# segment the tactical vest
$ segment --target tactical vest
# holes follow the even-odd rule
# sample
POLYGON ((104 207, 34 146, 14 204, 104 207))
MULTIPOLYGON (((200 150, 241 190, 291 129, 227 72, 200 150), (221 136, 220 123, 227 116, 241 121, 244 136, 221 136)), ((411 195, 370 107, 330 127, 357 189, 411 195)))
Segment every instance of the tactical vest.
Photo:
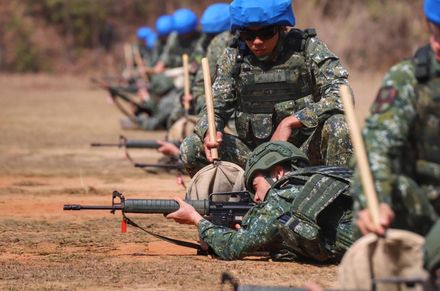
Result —
POLYGON ((313 100, 313 78, 304 53, 306 44, 309 38, 316 36, 314 28, 303 31, 294 29, 287 34, 282 36, 282 49, 276 63, 259 62, 256 57, 246 50, 240 50, 237 56, 234 72, 236 79, 235 90, 238 101, 236 115, 236 126, 238 135, 246 144, 255 146, 269 140, 279 122, 296 111, 303 109, 307 103, 306 98, 313 100))
POLYGON ((429 45, 418 50, 413 60, 415 67, 415 73, 418 83, 416 87, 417 101, 416 106, 417 116, 415 122, 414 134, 415 136, 413 141, 417 150, 417 161, 416 166, 418 182, 422 185, 429 185, 440 186, 440 64, 435 59, 429 45))
POLYGON ((331 259, 339 259, 345 251, 352 243, 351 215, 352 203, 352 198, 349 193, 350 179, 353 171, 345 168, 337 167, 318 166, 300 169, 290 173, 278 181, 272 187, 280 189, 291 187, 293 185, 303 185, 302 189, 297 197, 294 199, 290 213, 286 213, 279 218, 280 226, 279 230, 286 248, 298 255, 309 256, 319 261, 325 261, 331 259), (336 238, 335 230, 344 214, 344 216, 350 226, 343 234, 336 238))

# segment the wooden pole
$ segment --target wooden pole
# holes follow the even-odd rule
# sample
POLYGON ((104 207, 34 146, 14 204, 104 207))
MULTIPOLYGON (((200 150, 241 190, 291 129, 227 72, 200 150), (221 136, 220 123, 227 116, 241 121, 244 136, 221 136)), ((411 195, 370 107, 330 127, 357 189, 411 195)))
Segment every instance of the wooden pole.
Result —
POLYGON ((353 144, 355 156, 357 160, 357 166, 360 173, 363 189, 366 196, 368 208, 374 224, 378 228, 380 225, 379 206, 372 176, 369 165, 365 148, 359 127, 356 118, 351 93, 349 87, 343 84, 340 89, 340 94, 343 102, 344 110, 350 133, 351 139, 353 144))
MULTIPOLYGON (((186 96, 190 94, 190 87, 189 68, 189 58, 187 54, 183 54, 182 56, 184 73, 184 96, 186 96)), ((188 113, 190 105, 189 102, 185 101, 184 100, 183 104, 185 111, 186 115, 188 113)))
MULTIPOLYGON (((208 60, 207 58, 202 58, 202 67, 204 80, 205 94, 205 98, 207 111, 208 125, 208 131, 211 142, 216 142, 216 128, 214 114, 214 110, 211 83, 211 79, 208 60)), ((218 149, 214 148, 211 151, 211 155, 214 160, 219 160, 218 149)))

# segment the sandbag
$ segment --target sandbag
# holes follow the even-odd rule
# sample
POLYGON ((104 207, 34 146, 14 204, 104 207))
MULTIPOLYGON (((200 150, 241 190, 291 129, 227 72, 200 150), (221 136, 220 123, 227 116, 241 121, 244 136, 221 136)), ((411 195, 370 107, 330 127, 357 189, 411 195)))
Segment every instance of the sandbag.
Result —
POLYGON ((404 284, 389 283, 383 282, 395 279, 419 279, 426 280, 427 274, 423 268, 423 250, 424 238, 417 234, 403 230, 391 229, 387 231, 386 238, 379 238, 373 234, 369 234, 356 241, 345 254, 339 267, 339 272, 338 276, 341 289, 360 290, 372 290, 372 283, 377 281, 375 290, 381 291, 406 290, 423 290, 422 284, 417 284, 412 287, 404 284))
POLYGON ((175 141, 183 141, 184 138, 192 134, 196 123, 197 121, 197 116, 191 116, 193 115, 189 116, 183 117, 174 122, 173 125, 169 128, 166 139, 168 140, 175 141))
MULTIPOLYGON (((222 192, 233 192, 242 191, 245 189, 244 182, 244 170, 237 165, 230 162, 220 161, 204 167, 193 176, 187 188, 186 199, 193 200, 197 200, 208 199, 210 194, 222 192)), ((215 197, 213 201, 231 201, 228 196, 224 197, 215 197)))

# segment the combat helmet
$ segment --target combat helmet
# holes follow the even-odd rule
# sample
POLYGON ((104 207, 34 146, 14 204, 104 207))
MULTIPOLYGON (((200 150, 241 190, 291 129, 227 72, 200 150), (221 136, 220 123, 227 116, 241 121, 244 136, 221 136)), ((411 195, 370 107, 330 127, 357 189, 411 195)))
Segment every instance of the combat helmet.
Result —
POLYGON ((202 27, 202 32, 212 34, 217 34, 225 31, 230 29, 231 24, 230 17, 229 4, 225 3, 214 3, 206 8, 201 18, 200 22, 202 27))
POLYGON ((440 0, 425 0, 424 3, 424 12, 426 17, 429 21, 434 23, 439 26, 440 26, 440 0))
POLYGON ((160 37, 169 35, 174 29, 173 17, 169 15, 162 15, 157 19, 155 24, 156 30, 159 36, 160 37))
POLYGON ((177 32, 179 35, 194 32, 198 24, 198 19, 195 13, 192 11, 188 9, 183 8, 176 10, 173 14, 173 18, 174 28, 177 32))
POLYGON ((144 26, 140 27, 139 27, 136 32, 136 35, 139 40, 146 40, 149 36, 150 34, 154 33, 152 29, 148 27, 144 26))
POLYGON ((257 171, 268 171, 272 167, 277 164, 286 162, 290 162, 292 166, 297 165, 306 166, 310 164, 309 160, 305 154, 298 148, 289 142, 283 141, 273 141, 271 142, 267 142, 260 145, 252 152, 246 164, 245 177, 245 185, 247 190, 253 193, 252 182, 257 171))
POLYGON ((235 30, 241 28, 253 26, 269 26, 278 25, 295 26, 295 18, 291 3, 291 0, 235 0, 230 4, 231 22, 231 30, 235 30))

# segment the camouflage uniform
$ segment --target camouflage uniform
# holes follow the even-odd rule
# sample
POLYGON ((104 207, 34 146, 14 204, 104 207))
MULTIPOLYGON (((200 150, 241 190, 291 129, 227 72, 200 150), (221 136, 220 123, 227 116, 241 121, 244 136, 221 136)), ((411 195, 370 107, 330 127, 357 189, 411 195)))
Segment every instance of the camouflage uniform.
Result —
POLYGON ((152 51, 152 56, 151 58, 152 62, 152 66, 154 66, 157 62, 163 51, 167 40, 169 38, 167 38, 163 41, 162 39, 158 39, 158 40, 155 44, 152 51))
MULTIPOLYGON (((195 74, 201 66, 201 60, 205 55, 207 47, 210 40, 209 36, 205 34, 198 34, 197 32, 198 39, 195 39, 190 49, 186 48, 180 48, 179 53, 175 50, 172 64, 177 67, 182 66, 182 54, 186 53, 189 55, 190 69, 190 84, 194 83, 195 74), (179 62, 178 57, 181 57, 179 62)), ((177 98, 171 106, 172 108, 168 124, 172 124, 182 117, 186 115, 182 105, 180 98, 177 98)), ((177 34, 171 34, 170 37, 171 41, 168 41, 167 46, 174 42, 174 46, 180 46, 179 41, 177 34)), ((194 112, 190 112, 190 114, 195 114, 194 112)), ((186 43, 186 40, 182 41, 186 43)))
MULTIPOLYGON (((226 31, 214 37, 207 47, 206 52, 206 56, 209 62, 209 66, 212 80, 215 76, 216 67, 216 63, 218 59, 222 54, 225 49, 232 38, 232 34, 228 31, 226 31)), ((198 115, 202 110, 205 104, 204 95, 204 84, 203 71, 201 65, 197 71, 193 80, 191 89, 191 93, 193 97, 192 105, 191 114, 198 115)), ((181 105, 180 107, 176 107, 172 114, 170 121, 172 123, 176 121, 185 115, 184 109, 181 105)))
POLYGON ((191 62, 195 61, 199 65, 204 54, 201 43, 204 41, 204 35, 197 32, 192 33, 189 37, 183 38, 173 31, 170 35, 164 48, 159 60, 163 62, 167 68, 174 68, 182 66, 182 54, 189 54, 189 61, 191 62))
MULTIPOLYGON (((419 50, 414 59, 404 61, 392 67, 385 77, 382 86, 376 99, 371 108, 371 115, 367 120, 363 132, 371 170, 374 177, 376 190, 378 194, 379 201, 389 205, 397 215, 391 227, 410 230, 425 235, 440 213, 440 76, 440 64, 435 60, 429 45, 419 50)), ((356 212, 366 207, 366 201, 362 193, 361 182, 357 174, 353 186, 353 192, 356 199, 355 208, 356 212)))
POLYGON ((153 96, 149 101, 148 99, 146 106, 151 107, 152 115, 150 116, 143 114, 137 116, 138 123, 139 127, 145 130, 149 130, 164 129, 168 127, 167 121, 173 109, 174 104, 179 100, 182 90, 174 88, 173 82, 171 78, 161 75, 154 75, 151 80, 150 89, 153 96))
POLYGON ((267 194, 264 202, 252 208, 246 215, 239 230, 235 230, 215 225, 206 220, 202 220, 198 226, 200 238, 209 245, 220 258, 230 260, 244 257, 248 253, 263 249, 272 253, 285 254, 284 259, 291 259, 311 258, 318 261, 338 260, 352 243, 352 218, 351 214, 352 200, 348 193, 348 187, 349 181, 344 174, 329 173, 336 170, 349 175, 352 173, 344 169, 332 167, 313 167, 301 169, 288 173, 273 185, 267 194), (339 176, 337 179, 332 179, 331 175, 339 176))
MULTIPOLYGON (((230 43, 233 37, 233 35, 228 31, 226 31, 213 38, 207 49, 206 56, 209 62, 209 67, 211 76, 211 80, 214 82, 215 78, 216 66, 218 60, 230 43)), ((200 68, 197 72, 191 91, 195 105, 195 114, 199 114, 203 109, 205 102, 203 70, 200 68)))
MULTIPOLYGON (((301 121, 302 127, 294 131, 289 141, 303 150, 315 165, 321 164, 332 165, 347 165, 352 153, 351 143, 349 138, 339 94, 339 86, 347 83, 348 72, 341 66, 338 59, 316 35, 313 29, 304 31, 293 29, 288 33, 282 32, 278 43, 271 60, 261 61, 248 51, 244 43, 237 41, 227 49, 218 61, 217 75, 213 85, 214 107, 217 130, 222 131, 233 113, 235 113, 235 123, 239 139, 220 148, 221 160, 228 160, 227 157, 233 157, 231 161, 243 166, 249 151, 264 142, 269 140, 281 120, 293 114, 301 121), (239 143, 239 147, 231 147, 239 143)), ((206 111, 195 128, 195 135, 188 137, 181 147, 182 159, 191 176, 208 163, 204 154, 202 141, 207 129, 206 111)))

